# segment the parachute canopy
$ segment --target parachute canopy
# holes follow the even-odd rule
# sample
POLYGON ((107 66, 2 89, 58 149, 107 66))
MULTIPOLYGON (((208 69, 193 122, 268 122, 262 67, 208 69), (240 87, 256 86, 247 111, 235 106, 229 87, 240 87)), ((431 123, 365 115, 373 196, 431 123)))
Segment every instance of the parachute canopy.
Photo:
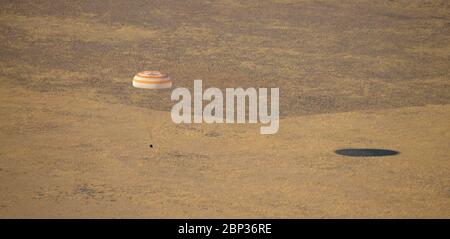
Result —
POLYGON ((135 75, 133 79, 133 86, 137 88, 152 89, 162 89, 171 88, 172 84, 172 82, 170 78, 167 74, 162 73, 158 71, 142 71, 135 75))

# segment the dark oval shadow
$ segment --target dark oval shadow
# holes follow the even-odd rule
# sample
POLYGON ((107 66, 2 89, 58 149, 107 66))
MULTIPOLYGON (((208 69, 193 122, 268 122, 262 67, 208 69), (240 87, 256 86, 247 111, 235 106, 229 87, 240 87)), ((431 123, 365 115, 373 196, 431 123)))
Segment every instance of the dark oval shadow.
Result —
POLYGON ((335 151, 336 154, 347 156, 358 157, 373 157, 390 156, 399 154, 400 152, 392 150, 383 149, 365 148, 346 148, 344 149, 340 149, 335 151))

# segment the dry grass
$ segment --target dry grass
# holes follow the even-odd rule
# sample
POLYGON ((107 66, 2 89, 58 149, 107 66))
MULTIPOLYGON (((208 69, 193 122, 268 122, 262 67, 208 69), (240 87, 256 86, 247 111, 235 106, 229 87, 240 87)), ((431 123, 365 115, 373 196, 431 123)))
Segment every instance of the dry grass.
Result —
POLYGON ((0 217, 423 217, 450 217, 449 138, 450 69, 449 64, 450 14, 448 1, 295 1, 284 0, 263 1, 146 1, 1 1, 0 19, 0 217), (259 125, 174 125, 170 120, 170 91, 148 91, 131 88, 131 77, 143 69, 159 69, 170 74, 176 86, 192 87, 193 79, 203 79, 204 87, 280 87, 282 120, 279 133, 272 136, 258 135, 259 125), (401 151, 398 156, 379 158, 347 158, 333 154, 334 150, 344 147, 379 147, 401 151))

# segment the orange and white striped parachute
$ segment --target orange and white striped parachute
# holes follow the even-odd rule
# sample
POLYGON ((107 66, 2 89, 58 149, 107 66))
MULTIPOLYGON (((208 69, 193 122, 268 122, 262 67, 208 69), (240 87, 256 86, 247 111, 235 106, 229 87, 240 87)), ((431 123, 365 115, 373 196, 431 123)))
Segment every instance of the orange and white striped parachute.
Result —
POLYGON ((162 73, 158 71, 142 71, 135 75, 133 79, 133 86, 137 88, 152 89, 164 89, 171 88, 172 86, 172 82, 170 78, 167 74, 162 73))

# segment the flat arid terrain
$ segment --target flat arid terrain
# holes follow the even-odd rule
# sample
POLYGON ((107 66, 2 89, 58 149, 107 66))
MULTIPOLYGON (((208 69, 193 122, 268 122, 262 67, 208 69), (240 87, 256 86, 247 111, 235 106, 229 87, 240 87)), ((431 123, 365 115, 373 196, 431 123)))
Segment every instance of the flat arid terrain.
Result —
POLYGON ((131 1, 110 0, 72 1, 0 1, 0 218, 338 218, 450 218, 450 2, 445 0, 425 1, 414 0, 316 1, 309 0, 131 1), (175 87, 193 88, 193 79, 203 79, 204 88, 280 87, 280 130, 274 135, 259 135, 260 124, 174 124, 171 119, 171 89, 151 90, 132 88, 133 75, 142 70, 160 70, 170 75, 175 87), (352 157, 335 154, 336 149, 371 148, 393 150, 399 154, 379 157, 352 157))

